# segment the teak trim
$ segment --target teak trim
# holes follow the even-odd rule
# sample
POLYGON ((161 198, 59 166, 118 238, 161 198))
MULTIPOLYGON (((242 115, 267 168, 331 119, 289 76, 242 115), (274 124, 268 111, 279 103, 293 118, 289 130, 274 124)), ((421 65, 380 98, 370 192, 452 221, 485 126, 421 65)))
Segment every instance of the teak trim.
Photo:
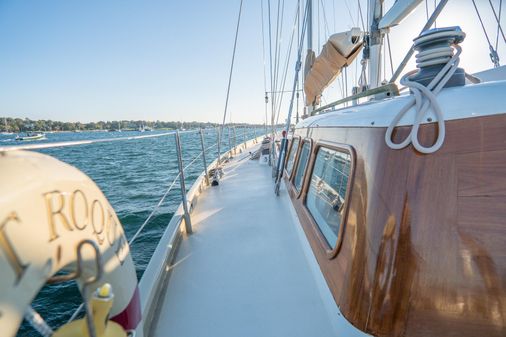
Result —
POLYGON ((290 140, 290 142, 287 153, 285 165, 284 173, 288 181, 292 180, 295 165, 296 165, 299 149, 302 142, 300 136, 293 136, 290 140), (288 170, 289 157, 291 154, 294 139, 298 139, 299 141, 297 146, 295 155, 294 159, 291 173, 288 173, 287 168, 288 170))
POLYGON ((315 146, 311 154, 306 175, 301 192, 297 197, 302 195, 301 200, 303 206, 302 210, 310 221, 313 230, 322 248, 329 259, 335 258, 339 252, 342 243, 348 216, 355 170, 356 164, 356 154, 354 149, 351 145, 325 141, 318 141, 315 146), (350 170, 346 190, 346 194, 344 199, 344 203, 337 241, 334 248, 330 246, 313 217, 307 206, 307 196, 318 152, 321 147, 350 155, 350 170))
POLYGON ((297 157, 297 161, 294 165, 296 169, 298 166, 303 147, 305 143, 309 143, 310 148, 309 149, 309 153, 307 163, 303 171, 302 182, 301 187, 299 192, 294 183, 295 173, 298 171, 292 171, 291 186, 295 192, 294 195, 296 199, 299 199, 306 188, 306 180, 308 175, 308 171, 313 159, 314 141, 310 138, 304 138, 300 143, 298 152, 297 157))

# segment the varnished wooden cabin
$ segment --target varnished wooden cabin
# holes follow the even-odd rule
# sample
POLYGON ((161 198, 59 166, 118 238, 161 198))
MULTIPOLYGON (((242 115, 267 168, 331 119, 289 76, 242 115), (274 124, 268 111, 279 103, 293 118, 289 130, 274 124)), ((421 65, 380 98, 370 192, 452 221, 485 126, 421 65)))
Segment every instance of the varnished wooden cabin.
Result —
MULTIPOLYGON (((385 142, 386 127, 407 98, 403 96, 361 106, 345 108, 309 118, 297 125, 290 143, 286 164, 285 181, 301 223, 336 303, 345 317, 358 329, 377 336, 506 336, 506 81, 447 88, 438 97, 446 118, 446 136, 443 148, 432 154, 420 154, 411 145, 401 150, 390 149, 385 142)), ((425 121, 418 134, 422 144, 429 145, 435 141, 437 130, 434 122, 425 121)), ((393 141, 399 142, 411 132, 407 116, 394 131, 393 141)))

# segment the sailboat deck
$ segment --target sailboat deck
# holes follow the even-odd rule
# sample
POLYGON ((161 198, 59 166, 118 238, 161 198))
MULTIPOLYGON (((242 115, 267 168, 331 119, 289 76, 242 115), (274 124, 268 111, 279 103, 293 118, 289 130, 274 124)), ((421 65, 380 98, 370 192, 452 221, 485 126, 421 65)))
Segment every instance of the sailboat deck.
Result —
POLYGON ((279 198, 274 195, 270 167, 249 159, 248 153, 236 157, 224 167, 224 176, 219 186, 208 188, 200 197, 192 215, 194 233, 183 238, 173 265, 172 270, 153 335, 159 336, 336 336, 337 308, 321 275, 316 261, 300 228, 286 190, 282 187, 279 198))

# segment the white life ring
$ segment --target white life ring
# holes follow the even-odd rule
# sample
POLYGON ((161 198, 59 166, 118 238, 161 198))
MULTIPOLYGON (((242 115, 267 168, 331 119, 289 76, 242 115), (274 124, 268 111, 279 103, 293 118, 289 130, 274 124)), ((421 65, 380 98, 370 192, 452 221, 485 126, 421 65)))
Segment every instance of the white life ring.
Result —
MULTIPOLYGON (((139 295, 135 270, 123 229, 113 209, 103 194, 93 181, 78 169, 49 156, 33 152, 14 151, 0 153, 0 329, 2 336, 14 337, 23 318, 23 314, 48 279, 60 270, 74 270, 76 266, 76 246, 84 240, 93 240, 99 248, 103 265, 103 274, 101 279, 90 286, 95 288, 106 282, 111 284, 114 290, 115 298, 110 316, 126 330, 135 329, 141 319, 139 295)), ((95 271, 95 251, 89 247, 82 251, 83 262, 82 275, 76 281, 81 289, 84 280, 92 276, 95 271)))

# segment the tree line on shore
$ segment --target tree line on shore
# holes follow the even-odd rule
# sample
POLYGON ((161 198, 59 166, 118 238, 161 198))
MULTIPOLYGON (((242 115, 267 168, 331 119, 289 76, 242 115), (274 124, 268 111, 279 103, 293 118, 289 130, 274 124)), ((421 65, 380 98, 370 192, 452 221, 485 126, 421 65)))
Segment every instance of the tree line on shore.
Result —
MULTIPOLYGON (((112 121, 102 121, 85 123, 77 122, 65 122, 49 120, 32 120, 27 118, 23 119, 19 118, 0 117, 0 132, 11 132, 48 131, 82 131, 105 130, 137 130, 141 128, 160 129, 182 129, 207 128, 219 126, 217 123, 203 122, 159 121, 130 120, 112 121)), ((237 126, 246 124, 230 124, 237 126)), ((248 126, 262 126, 256 125, 248 124, 248 126)))

